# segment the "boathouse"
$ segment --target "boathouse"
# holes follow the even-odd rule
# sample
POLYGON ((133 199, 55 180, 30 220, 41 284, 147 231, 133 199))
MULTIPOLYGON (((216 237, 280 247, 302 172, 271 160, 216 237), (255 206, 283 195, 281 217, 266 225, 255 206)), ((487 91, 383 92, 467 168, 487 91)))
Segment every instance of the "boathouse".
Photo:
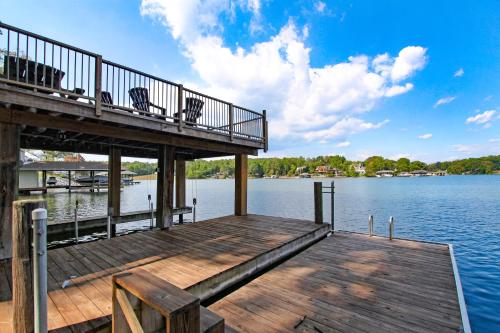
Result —
MULTIPOLYGON (((247 172, 248 157, 268 148, 268 125, 265 111, 256 111, 191 89, 180 84, 104 59, 101 55, 11 26, 0 23, 0 187, 0 333, 34 332, 34 325, 42 332, 167 332, 184 333, 245 331, 258 333, 291 331, 312 332, 451 332, 470 331, 451 246, 394 239, 341 232, 334 230, 333 217, 331 225, 323 223, 323 187, 321 183, 314 184, 315 221, 247 214, 247 172), (120 173, 122 156, 158 159, 156 222, 151 230, 117 237, 109 230, 107 239, 47 250, 40 238, 44 234, 45 210, 33 210, 46 206, 44 200, 18 200, 19 154, 21 148, 108 155, 108 225, 116 226, 123 217, 120 205, 120 173), (185 173, 186 161, 219 156, 235 156, 234 214, 197 223, 173 225, 173 213, 186 207, 185 173)), ((78 243, 78 227, 63 224, 60 228, 76 232, 75 239, 78 243)), ((329 188, 333 199, 333 184, 329 188)))

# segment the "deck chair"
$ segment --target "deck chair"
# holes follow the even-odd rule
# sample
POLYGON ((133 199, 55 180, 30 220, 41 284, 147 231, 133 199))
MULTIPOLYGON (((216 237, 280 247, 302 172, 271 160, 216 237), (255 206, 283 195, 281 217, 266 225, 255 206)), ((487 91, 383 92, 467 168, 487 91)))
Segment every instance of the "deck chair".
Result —
POLYGON ((104 104, 108 104, 112 105, 113 103, 113 101, 111 93, 107 91, 102 91, 101 94, 101 102, 104 104))
MULTIPOLYGON (((151 107, 161 110, 161 115, 166 115, 166 109, 150 102, 149 97, 148 89, 141 87, 137 87, 129 90, 129 94, 133 102, 133 106, 136 110, 147 112, 145 115, 154 117, 155 115, 151 113, 150 108, 151 107)), ((156 118, 163 119, 163 117, 156 116, 156 118)))
POLYGON ((55 68, 49 66, 45 66, 45 69, 43 64, 39 63, 37 66, 37 85, 43 86, 49 88, 57 89, 61 89, 61 84, 62 80, 65 75, 65 72, 55 68))
MULTIPOLYGON (((187 97, 186 100, 186 108, 182 112, 186 114, 185 119, 186 125, 191 126, 195 126, 198 118, 200 118, 202 114, 202 110, 204 103, 205 102, 200 99, 192 97, 187 97)), ((173 117, 178 118, 179 118, 179 114, 176 112, 173 117)), ((178 120, 176 119, 175 121, 177 124, 178 120)))

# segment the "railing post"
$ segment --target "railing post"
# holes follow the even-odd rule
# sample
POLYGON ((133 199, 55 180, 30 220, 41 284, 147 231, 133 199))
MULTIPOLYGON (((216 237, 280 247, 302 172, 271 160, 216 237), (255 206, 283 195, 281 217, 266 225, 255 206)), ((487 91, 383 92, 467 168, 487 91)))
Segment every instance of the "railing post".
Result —
POLYGON ((265 110, 263 110, 263 126, 264 144, 264 152, 267 152, 268 150, 268 128, 267 115, 267 111, 265 110))
POLYGON ((234 128, 233 130, 234 122, 234 106, 231 102, 229 105, 229 128, 230 140, 233 141, 233 136, 234 128))
POLYGON ((76 243, 77 245, 79 241, 78 226, 78 204, 79 206, 78 198, 75 202, 74 217, 75 236, 76 243))
POLYGON ((374 228, 374 224, 373 215, 369 215, 368 222, 369 235, 370 237, 373 236, 374 228))
POLYGON ((33 276, 34 304, 34 333, 47 333, 47 210, 43 208, 39 208, 32 211, 33 229, 33 276))
POLYGON ((178 115, 178 131, 181 133, 184 125, 183 122, 183 105, 184 91, 182 83, 177 86, 178 88, 178 99, 177 103, 178 115))
POLYGON ((98 55, 97 55, 95 59, 95 110, 96 116, 101 116, 102 114, 102 101, 101 97, 102 93, 102 56, 98 55))
POLYGON ((109 207, 108 209, 107 224, 107 239, 110 239, 112 236, 112 221, 113 207, 109 207))
POLYGON ((34 332, 34 313, 33 272, 33 263, 31 255, 32 215, 32 211, 38 208, 45 208, 45 200, 19 200, 13 202, 12 223, 12 304, 13 332, 20 333, 34 332))
POLYGON ((334 205, 334 197, 335 191, 334 181, 332 181, 331 184, 331 230, 333 234, 335 228, 334 219, 334 212, 335 214, 334 205))
POLYGON ((314 182, 314 198, 315 218, 315 223, 318 224, 323 224, 323 210, 322 189, 322 182, 314 182))
POLYGON ((391 216, 389 220, 389 239, 392 240, 394 239, 394 218, 391 216))

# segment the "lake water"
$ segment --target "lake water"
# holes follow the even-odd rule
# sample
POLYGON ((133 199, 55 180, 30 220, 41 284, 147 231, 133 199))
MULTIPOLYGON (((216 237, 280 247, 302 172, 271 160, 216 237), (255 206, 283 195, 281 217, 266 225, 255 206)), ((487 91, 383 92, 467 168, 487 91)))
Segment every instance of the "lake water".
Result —
MULTIPOLYGON (((337 229, 366 232, 368 215, 374 215, 376 234, 388 235, 388 216, 394 216, 396 223, 396 236, 400 237, 450 243, 454 246, 473 332, 500 332, 500 176, 487 176, 467 176, 388 178, 355 178, 335 179, 336 192, 335 199, 335 225, 337 229)), ((251 179, 249 183, 249 213, 308 219, 313 219, 313 182, 318 179, 251 179)), ((193 194, 198 199, 197 220, 233 214, 234 180, 187 180, 187 199, 190 204, 193 194)), ((50 219, 71 219, 76 198, 80 203, 80 216, 104 215, 106 211, 107 193, 52 193, 46 196, 50 219)), ((140 184, 123 188, 121 201, 122 212, 148 209, 147 193, 151 193, 154 200, 156 187, 156 181, 144 181, 140 184)), ((148 221, 119 225, 119 230, 148 227, 148 221)), ((325 197, 325 219, 329 221, 329 197, 325 197)), ((326 186, 332 179, 322 179, 326 186)))

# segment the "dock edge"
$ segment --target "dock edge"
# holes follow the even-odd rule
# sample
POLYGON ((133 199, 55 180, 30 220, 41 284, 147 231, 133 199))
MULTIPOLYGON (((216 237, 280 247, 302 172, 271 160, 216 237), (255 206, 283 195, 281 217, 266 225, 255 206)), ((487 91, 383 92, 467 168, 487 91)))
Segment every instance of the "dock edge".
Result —
POLYGON ((455 283, 457 292, 460 309, 462 322, 462 331, 465 333, 471 333, 472 331, 470 325, 467 309, 462 287, 460 276, 455 258, 453 244, 448 244, 453 270, 455 283))

